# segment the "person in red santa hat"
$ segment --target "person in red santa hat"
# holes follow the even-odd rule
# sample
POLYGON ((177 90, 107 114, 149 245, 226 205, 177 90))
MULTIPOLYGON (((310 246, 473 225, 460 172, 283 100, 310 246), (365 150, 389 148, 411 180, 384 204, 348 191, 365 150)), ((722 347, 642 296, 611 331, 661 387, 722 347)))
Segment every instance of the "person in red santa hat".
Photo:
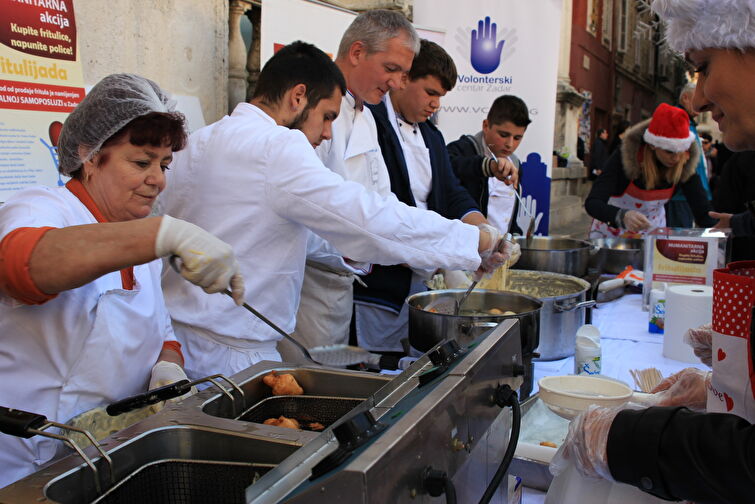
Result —
POLYGON ((588 214, 594 218, 590 231, 590 238, 615 237, 638 237, 649 229, 666 225, 664 205, 672 196, 677 186, 681 188, 693 211, 697 223, 711 227, 716 221, 708 215, 709 203, 696 168, 700 153, 694 135, 690 130, 688 114, 682 109, 663 103, 656 108, 651 119, 638 123, 627 130, 620 150, 615 151, 606 163, 604 171, 596 180, 585 202, 585 208, 588 214))

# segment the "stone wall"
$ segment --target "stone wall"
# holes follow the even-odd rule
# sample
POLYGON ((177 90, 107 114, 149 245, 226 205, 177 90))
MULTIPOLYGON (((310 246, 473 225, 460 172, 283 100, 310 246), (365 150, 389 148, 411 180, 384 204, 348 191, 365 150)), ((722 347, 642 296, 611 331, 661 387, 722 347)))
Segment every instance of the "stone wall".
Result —
POLYGON ((121 0, 116 2, 80 1, 74 3, 85 84, 92 85, 108 74, 119 72, 132 72, 151 79, 172 93, 199 96, 205 121, 209 124, 225 115, 227 106, 228 0, 161 0, 153 3, 136 0, 121 0))

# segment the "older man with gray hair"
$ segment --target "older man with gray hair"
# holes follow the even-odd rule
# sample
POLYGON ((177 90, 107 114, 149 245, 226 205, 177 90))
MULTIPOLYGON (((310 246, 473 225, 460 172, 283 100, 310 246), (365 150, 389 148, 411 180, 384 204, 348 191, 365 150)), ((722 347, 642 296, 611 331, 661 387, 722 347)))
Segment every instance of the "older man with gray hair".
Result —
MULTIPOLYGON (((713 198, 709 185, 707 173, 707 165, 703 151, 701 141, 697 131, 694 119, 698 114, 694 109, 692 102, 696 87, 696 82, 688 82, 683 87, 679 96, 679 107, 686 111, 690 119, 690 129, 694 134, 700 155, 700 159, 696 167, 696 173, 699 175, 709 201, 713 198)), ((667 227, 676 227, 689 228, 693 227, 693 213, 686 198, 681 190, 677 190, 673 197, 666 203, 665 207, 667 223, 667 227)))
MULTIPOLYGON (((419 38, 412 24, 399 12, 383 10, 371 10, 357 16, 342 36, 335 62, 346 78, 347 92, 342 99, 340 113, 332 125, 332 139, 324 141, 316 150, 325 166, 350 181, 354 181, 385 196, 390 195, 390 179, 379 147, 375 122, 370 110, 364 107, 364 103, 377 104, 387 92, 400 86, 401 76, 410 69, 414 56, 419 50, 419 38)), ((297 317, 295 337, 306 346, 347 343, 353 303, 353 282, 356 274, 368 272, 369 265, 354 264, 347 260, 327 242, 311 233, 301 301, 297 317)), ((300 356, 284 344, 279 347, 285 360, 297 360, 300 356)))

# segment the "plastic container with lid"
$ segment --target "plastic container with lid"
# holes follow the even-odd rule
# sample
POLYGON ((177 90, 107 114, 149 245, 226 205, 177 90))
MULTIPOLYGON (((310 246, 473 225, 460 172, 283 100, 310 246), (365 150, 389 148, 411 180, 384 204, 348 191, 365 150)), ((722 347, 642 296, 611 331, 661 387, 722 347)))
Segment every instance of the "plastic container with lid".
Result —
POLYGON ((577 330, 574 362, 575 368, 574 374, 579 375, 596 375, 601 373, 601 358, 600 331, 596 326, 589 324, 585 324, 577 330))

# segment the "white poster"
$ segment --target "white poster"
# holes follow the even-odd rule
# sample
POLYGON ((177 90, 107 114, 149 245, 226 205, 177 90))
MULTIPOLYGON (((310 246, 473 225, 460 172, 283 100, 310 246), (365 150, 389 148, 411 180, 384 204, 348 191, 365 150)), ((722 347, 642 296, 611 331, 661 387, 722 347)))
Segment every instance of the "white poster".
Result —
POLYGON ((536 212, 544 214, 536 232, 547 235, 550 200, 550 183, 555 117, 560 24, 562 0, 541 0, 535 1, 513 0, 414 0, 414 22, 426 26, 441 27, 446 30, 443 46, 455 61, 459 75, 456 87, 443 98, 438 118, 438 124, 448 142, 458 139, 462 134, 474 134, 480 131, 490 105, 496 97, 505 94, 513 94, 523 99, 529 109, 532 120, 516 153, 522 162, 522 184, 525 196, 530 195, 536 202, 536 212))
POLYGON ((357 15, 352 11, 310 0, 263 0, 261 18, 261 40, 260 55, 262 67, 268 61, 277 50, 290 43, 299 40, 313 44, 335 59, 340 41, 343 33, 357 15))

